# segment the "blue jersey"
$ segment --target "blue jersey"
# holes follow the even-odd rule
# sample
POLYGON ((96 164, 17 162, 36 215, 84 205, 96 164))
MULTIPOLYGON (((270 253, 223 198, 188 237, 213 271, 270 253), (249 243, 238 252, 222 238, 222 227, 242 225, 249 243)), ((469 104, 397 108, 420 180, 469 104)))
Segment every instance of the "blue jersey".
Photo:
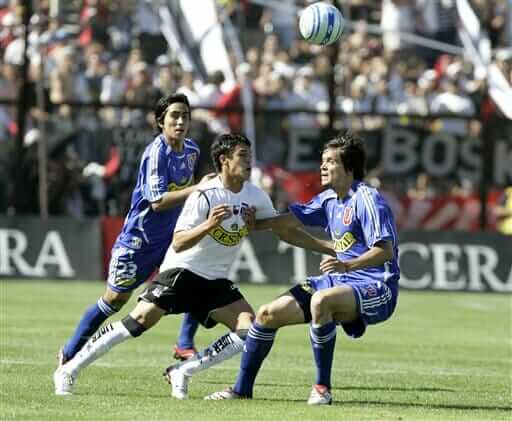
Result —
POLYGON ((371 279, 397 284, 400 275, 398 261, 397 233, 393 215, 387 203, 377 190, 360 181, 355 181, 345 198, 339 199, 336 193, 330 189, 319 194, 306 204, 293 204, 288 208, 304 225, 315 226, 321 226, 330 234, 338 259, 342 261, 354 259, 363 254, 380 241, 391 241, 393 246, 393 259, 381 266, 362 269, 344 274, 343 279, 349 282, 354 282, 371 279))
POLYGON ((130 209, 125 219, 122 231, 118 237, 116 244, 135 249, 145 248, 166 250, 171 242, 174 229, 177 219, 182 209, 181 205, 162 212, 154 212, 150 204, 162 198, 165 193, 183 189, 193 184, 194 180, 194 172, 196 168, 200 151, 198 145, 190 139, 185 139, 183 150, 179 152, 173 151, 161 133, 146 147, 141 160, 136 186, 132 194, 130 209))

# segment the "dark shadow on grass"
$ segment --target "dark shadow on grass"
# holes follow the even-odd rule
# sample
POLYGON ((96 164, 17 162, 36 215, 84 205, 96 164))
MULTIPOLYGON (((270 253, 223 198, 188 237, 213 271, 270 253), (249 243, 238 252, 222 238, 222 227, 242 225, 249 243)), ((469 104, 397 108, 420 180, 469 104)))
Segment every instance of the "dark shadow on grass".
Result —
MULTIPOLYGON (((341 400, 333 402, 333 406, 337 406, 341 407, 349 405, 366 406, 371 405, 376 406, 405 408, 409 407, 414 408, 435 409, 458 410, 474 410, 497 411, 512 411, 512 406, 494 406, 472 405, 446 404, 436 404, 416 402, 417 403, 407 402, 386 402, 358 400, 341 400)), ((256 395, 255 399, 245 400, 243 402, 256 402, 260 401, 267 402, 295 402, 303 404, 307 401, 307 397, 295 399, 259 398, 256 395)), ((152 398, 167 398, 171 401, 177 401, 171 397, 169 393, 154 394, 154 393, 146 396, 152 398)), ((349 390, 353 389, 360 390, 391 390, 386 388, 378 388, 374 389, 368 388, 333 388, 333 390, 349 390)), ((127 397, 140 396, 140 393, 121 393, 117 392, 115 395, 121 397, 127 397)), ((412 391, 419 390, 424 390, 429 391, 438 389, 425 388, 413 389, 396 388, 392 390, 408 390, 412 391)), ((298 386, 293 385, 259 384, 259 386, 283 387, 298 386)), ((203 401, 203 397, 190 396, 189 401, 203 401)), ((222 384, 217 382, 209 381, 202 383, 217 384, 222 384)), ((82 396, 94 396, 94 394, 82 394, 82 396)), ((96 395, 99 397, 105 395, 96 395)), ((80 392, 77 396, 81 396, 80 392)))
MULTIPOLYGON (((332 390, 337 391, 361 390, 374 391, 387 391, 394 392, 392 391, 407 392, 455 392, 458 390, 453 389, 430 387, 413 387, 409 388, 403 387, 382 387, 360 386, 343 386, 341 387, 333 387, 332 390)), ((285 388, 294 387, 303 387, 305 384, 297 383, 258 383, 257 381, 256 386, 271 387, 285 388)), ((211 384, 216 384, 222 386, 228 386, 229 384, 217 381, 209 380, 202 380, 202 383, 211 384)))
POLYGON ((427 409, 450 409, 473 410, 485 410, 508 411, 512 410, 512 406, 490 406, 468 405, 446 404, 415 403, 405 402, 387 402, 356 400, 345 400, 332 403, 337 406, 356 405, 374 405, 392 407, 421 407, 427 409))

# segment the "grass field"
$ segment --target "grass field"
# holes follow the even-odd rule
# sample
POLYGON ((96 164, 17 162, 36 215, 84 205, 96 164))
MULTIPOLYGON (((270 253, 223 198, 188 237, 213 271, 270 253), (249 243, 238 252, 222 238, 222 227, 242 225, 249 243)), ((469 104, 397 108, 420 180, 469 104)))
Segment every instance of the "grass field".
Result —
MULTIPOLYGON (((181 402, 170 398, 167 384, 162 380, 161 371, 170 362, 170 346, 175 340, 180 317, 170 316, 140 338, 120 345, 80 375, 73 397, 67 399, 53 395, 52 375, 56 362, 56 352, 70 334, 83 310, 101 294, 105 285, 101 283, 0 281, 1 342, 0 381, 1 388, 0 419, 43 420, 317 420, 510 420, 512 416, 511 296, 463 293, 402 292, 394 318, 382 325, 370 328, 361 340, 349 340, 339 329, 333 376, 333 393, 335 401, 333 407, 308 407, 305 402, 314 379, 314 368, 306 325, 281 330, 272 351, 259 374, 253 401, 207 402, 201 400, 203 396, 232 383, 236 376, 239 357, 195 376, 190 388, 190 400, 181 402)), ((273 298, 286 287, 242 285, 242 290, 255 307, 273 298)), ((198 345, 203 346, 225 331, 221 326, 209 331, 199 330, 198 345)), ((123 317, 134 305, 131 301, 114 320, 123 317)))

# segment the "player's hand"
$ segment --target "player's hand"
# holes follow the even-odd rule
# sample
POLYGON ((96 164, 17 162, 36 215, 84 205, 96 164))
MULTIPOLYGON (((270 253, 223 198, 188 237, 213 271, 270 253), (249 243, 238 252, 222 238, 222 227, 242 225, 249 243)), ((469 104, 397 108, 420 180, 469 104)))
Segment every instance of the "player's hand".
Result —
POLYGON ((232 211, 231 206, 227 205, 217 205, 211 209, 208 219, 209 224, 211 228, 219 226, 223 221, 231 217, 232 211))
POLYGON ((320 262, 320 270, 324 273, 332 273, 330 272, 344 273, 346 272, 346 268, 344 263, 333 257, 327 257, 320 262))
POLYGON ((245 225, 249 231, 253 231, 255 228, 256 222, 255 215, 256 211, 255 207, 247 207, 249 208, 244 208, 242 215, 242 219, 244 220, 245 225))
POLYGON ((196 184, 199 185, 203 184, 217 176, 217 174, 213 172, 211 173, 209 173, 203 176, 199 182, 196 184))

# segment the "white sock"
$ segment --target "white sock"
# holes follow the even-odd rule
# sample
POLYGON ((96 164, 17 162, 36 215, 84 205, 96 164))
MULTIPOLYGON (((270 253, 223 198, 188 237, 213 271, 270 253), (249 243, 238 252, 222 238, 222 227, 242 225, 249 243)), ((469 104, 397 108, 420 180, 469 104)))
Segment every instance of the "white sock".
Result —
POLYGON ((242 351, 245 341, 239 337, 236 333, 231 332, 219 338, 205 349, 199 352, 196 358, 193 358, 184 362, 179 365, 179 369, 186 375, 190 376, 198 372, 218 364, 234 356, 242 351))
POLYGON ((64 370, 69 373, 75 378, 81 370, 109 351, 114 346, 132 337, 131 335, 121 321, 119 321, 112 324, 108 324, 99 329, 88 341, 78 353, 68 362, 63 366, 64 370))

